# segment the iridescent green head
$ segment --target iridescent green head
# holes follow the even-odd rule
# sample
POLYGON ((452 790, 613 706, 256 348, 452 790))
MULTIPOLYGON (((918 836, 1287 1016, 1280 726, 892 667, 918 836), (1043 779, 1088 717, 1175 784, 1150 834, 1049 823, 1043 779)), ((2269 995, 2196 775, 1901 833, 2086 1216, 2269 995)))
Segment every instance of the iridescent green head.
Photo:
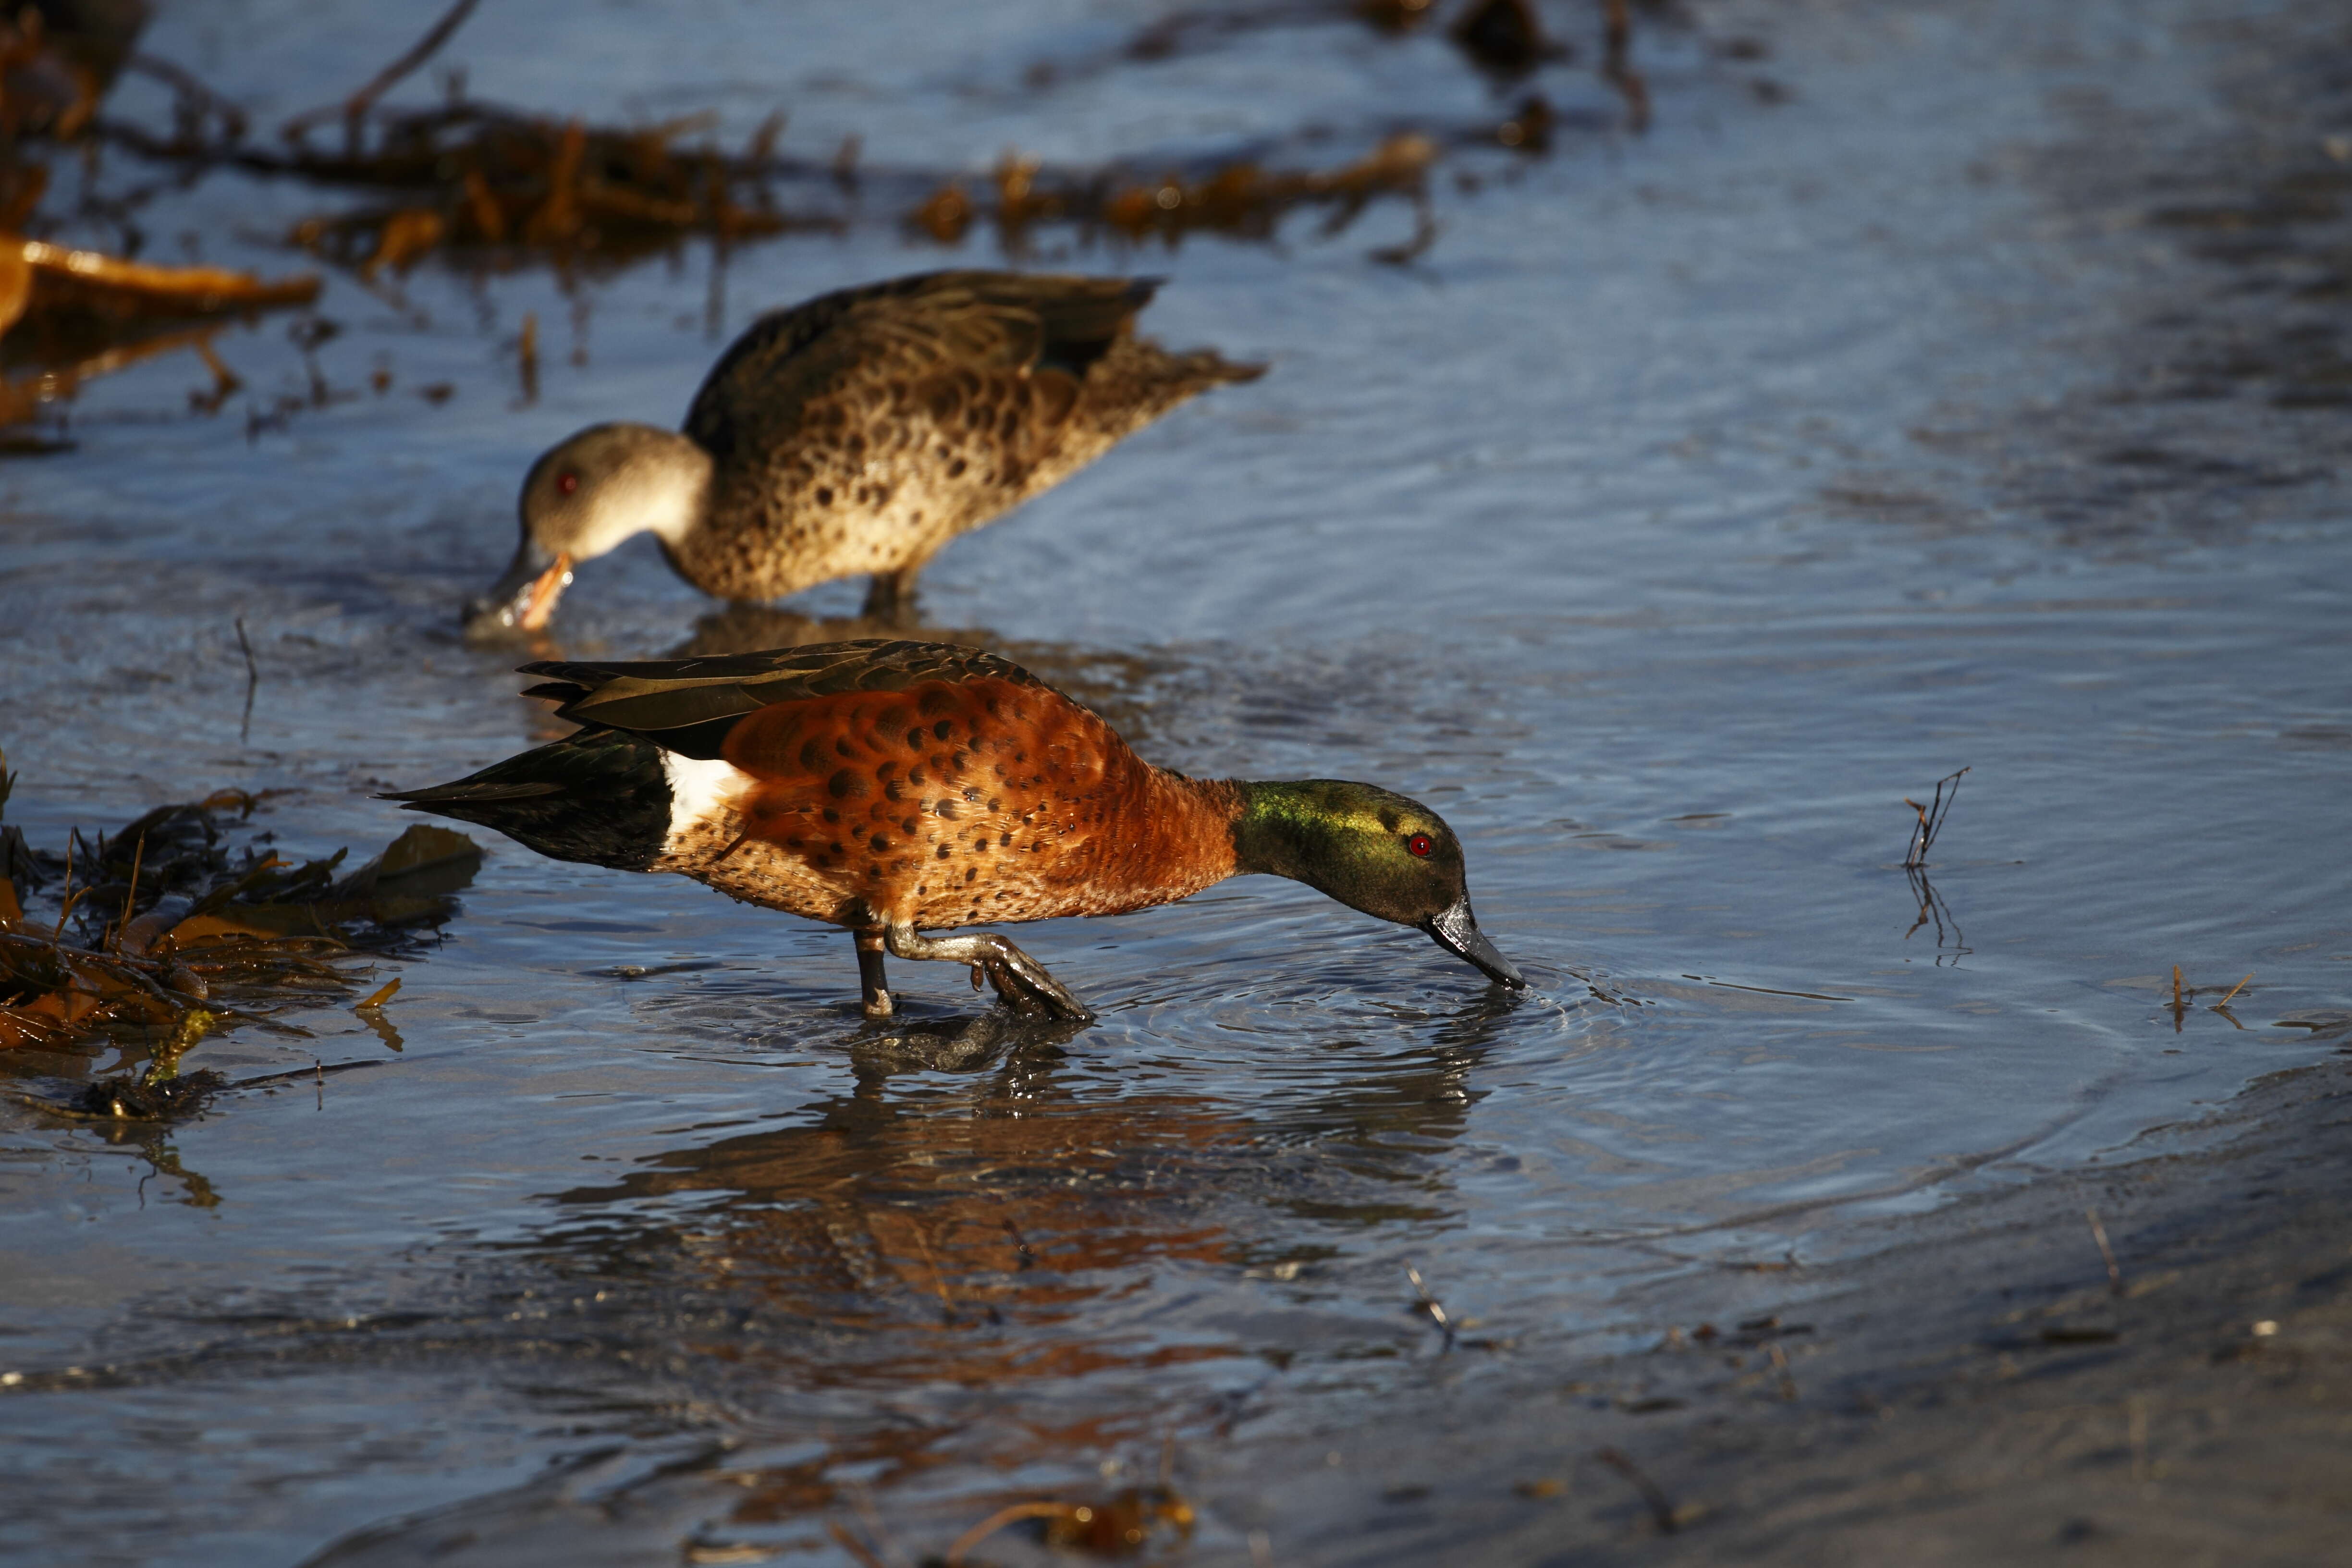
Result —
POLYGON ((1521 973, 1478 931, 1468 899, 1463 851, 1455 835, 1435 812, 1408 797, 1369 784, 1340 780, 1241 783, 1242 805, 1234 827, 1238 872, 1276 874, 1301 881, 1345 904, 1381 919, 1416 927, 1503 985, 1525 986, 1521 973))

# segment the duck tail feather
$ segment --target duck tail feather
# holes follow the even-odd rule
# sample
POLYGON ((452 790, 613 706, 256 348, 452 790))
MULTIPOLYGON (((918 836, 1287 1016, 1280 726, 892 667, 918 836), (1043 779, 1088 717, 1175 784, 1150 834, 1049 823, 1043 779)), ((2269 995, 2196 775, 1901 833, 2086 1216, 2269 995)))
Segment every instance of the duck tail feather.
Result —
POLYGON ((634 870, 646 870, 659 856, 669 834, 672 797, 659 746, 625 731, 593 727, 514 756, 452 783, 385 795, 409 808, 488 826, 550 858, 634 870))

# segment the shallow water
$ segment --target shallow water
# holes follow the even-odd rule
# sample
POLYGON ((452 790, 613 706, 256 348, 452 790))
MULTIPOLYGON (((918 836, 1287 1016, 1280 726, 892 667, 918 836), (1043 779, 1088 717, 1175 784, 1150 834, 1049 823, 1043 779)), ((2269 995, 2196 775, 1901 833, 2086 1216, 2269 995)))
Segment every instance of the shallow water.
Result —
MULTIPOLYGON (((1151 758, 1192 773, 1377 779, 1435 805, 1466 840, 1481 924, 1537 983, 1508 997, 1428 943, 1286 885, 1234 883, 1171 909, 1020 934, 1103 1018, 1063 1037, 981 1014, 952 967, 898 967, 914 1012, 895 1032, 861 1026, 846 938, 666 881, 543 861, 501 840, 443 941, 401 967, 397 1055, 350 1013, 320 1012, 306 1042, 238 1033, 201 1052, 228 1074, 364 1063, 167 1128, 102 1130, 0 1109, 1 1554, 26 1562, 662 1562, 741 1546, 848 1562, 823 1527, 872 1510, 907 1551, 937 1551, 1003 1500, 1124 1484, 1231 1433, 1393 1420, 1390 1395, 1440 1345, 1403 1277, 1412 1264, 1479 1345, 1456 1375, 1506 1382, 1654 1329, 1612 1304, 1630 1280, 1837 1256, 1845 1220, 2079 1164, 2321 1050, 2293 1020, 2343 1005, 2352 947, 2344 403, 2327 397, 2345 225, 2260 216, 2280 182, 2352 190, 2314 129, 2347 109, 2295 65, 2325 26, 2292 6, 1984 4, 1913 9, 1707 7, 1641 36, 1658 116, 1648 136, 1573 130, 1545 162, 1465 153, 1440 167, 1437 245, 1406 268, 1366 258, 1412 228, 1394 205, 1331 239, 1295 218, 1279 246, 1041 248, 1036 262, 1167 274, 1151 331, 1273 363, 1265 381, 1206 396, 1007 521, 953 545, 923 579, 927 624, 998 646, 1112 715, 1151 758), (1927 913, 1899 869, 1913 797, 1968 765, 1927 913)), ((267 823, 297 848, 380 842, 401 820, 372 790, 455 777, 547 733, 501 656, 455 640, 454 606, 505 561, 521 466, 582 422, 676 416, 713 353, 711 258, 694 248, 563 293, 544 271, 476 279, 428 266, 378 295, 331 281, 324 404, 247 423, 311 382, 280 321, 222 341, 252 391, 212 417, 186 410, 194 362, 161 360, 85 389, 67 455, 0 468, 0 743, 22 776, 9 815, 37 844, 221 785, 276 789, 267 823), (530 310, 550 343, 539 399, 524 402, 508 343, 530 310), (255 635, 260 697, 244 738, 237 616, 255 635)), ((484 97, 654 117, 716 104, 734 137, 782 102, 803 153, 860 132, 877 164, 1276 145, 1324 163, 1356 155, 1400 118, 1502 112, 1442 42, 1320 24, 1246 33, 1160 63, 1118 58, 1153 7, 1031 4, 774 19, 751 8, 488 7, 451 50, 484 97)), ((295 34, 286 6, 167 16, 146 43, 273 120, 396 52, 409 30, 362 10, 295 34)), ((565 651, 625 656, 797 640, 856 605, 854 584, 723 621, 638 547, 583 571, 557 627, 565 651)), ((722 274, 721 340, 764 303, 992 250, 913 243, 878 201, 839 235, 740 248, 722 274)), ((218 174, 141 210, 151 237, 200 232, 207 258, 286 270, 271 236, 337 195, 218 174)), ((1602 124, 1614 101, 1585 69, 1554 67, 1540 84, 1602 124)), ((1208 1515, 1192 1555, 1248 1561, 1240 1530, 1208 1515)), ((1273 1544, 1312 1559, 1313 1518, 1273 1544)))

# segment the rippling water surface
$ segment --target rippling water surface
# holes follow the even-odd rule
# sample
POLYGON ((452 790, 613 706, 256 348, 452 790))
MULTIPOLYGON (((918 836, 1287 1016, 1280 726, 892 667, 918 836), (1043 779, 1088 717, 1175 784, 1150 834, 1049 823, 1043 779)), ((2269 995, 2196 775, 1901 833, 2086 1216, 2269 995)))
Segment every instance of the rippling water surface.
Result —
MULTIPOLYGON (((848 939, 668 881, 547 862, 501 840, 444 938, 402 966, 396 1051, 345 1011, 201 1048, 226 1073, 365 1063, 167 1127, 101 1129, 0 1109, 1 1553, 26 1563, 470 1563, 847 1560, 824 1526, 871 1513, 907 1552, 935 1551, 1003 1500, 1136 1479, 1241 1431, 1393 1417, 1392 1396, 1438 1349, 1404 1268, 1474 1323, 1461 1376, 1506 1382, 1654 1328, 1612 1306, 1629 1279, 1836 1255, 1844 1219, 2081 1163, 2313 1054, 2297 1017, 2343 1005, 2352 950, 2345 414, 2323 350, 2343 317, 2340 220, 2262 216, 2281 181, 2343 197, 2352 180, 2294 110, 2302 11, 2168 4, 1713 6, 1641 25, 1656 123, 1628 136, 1581 8, 1545 11, 1583 56, 1539 75, 1565 125, 1549 159, 1462 152, 1436 171, 1434 246, 1402 267, 1367 257, 1412 232, 1406 207, 1378 205, 1345 233, 1139 248, 1041 234, 1029 264, 1165 274, 1152 333, 1272 363, 1265 380, 1202 398, 1007 521, 951 546, 923 579, 927 625, 1006 649, 1187 773, 1377 779, 1437 805, 1465 838, 1481 923, 1537 984, 1506 996, 1429 943, 1282 883, 1235 882, 1172 908, 1020 934, 1103 1018, 1056 1035, 982 1014, 951 966, 899 967, 913 1012, 893 1031, 860 1023, 848 939), (1899 868, 1913 797, 1969 766, 1923 902, 1899 868)), ((250 425, 310 374, 277 319, 221 340, 249 391, 211 417, 187 409, 194 362, 163 359, 89 386, 71 411, 73 452, 0 468, 0 742, 21 777, 8 814, 38 844, 224 785, 271 790, 267 825, 297 849, 382 841, 400 821, 371 791, 454 777, 549 733, 500 654, 457 642, 454 606, 504 563, 529 457, 591 419, 677 417, 721 341, 761 308, 873 276, 997 255, 982 234, 944 253, 877 205, 827 235, 576 279, 422 268, 399 284, 331 280, 316 364, 336 398, 250 425), (540 396, 524 399, 509 344, 530 310, 548 344, 540 396), (245 738, 241 616, 260 672, 245 738)), ((983 174, 1005 146, 1064 160, 1253 149, 1328 166, 1403 124, 1507 110, 1434 33, 1395 41, 1341 20, 1217 35, 1161 60, 1120 52, 1158 6, 554 6, 490 4, 450 48, 482 96, 618 121, 716 108, 730 140, 785 106, 788 147, 983 174)), ((356 82, 410 37, 404 13, 251 5, 169 10, 145 40, 274 121, 356 82)), ((583 569, 558 623, 564 651, 623 657, 808 639, 856 605, 855 584, 722 618, 637 547, 583 569)), ((216 174, 141 209, 152 245, 196 232, 208 258, 283 271, 275 235, 337 194, 216 174)), ((1192 1553, 1247 1562, 1240 1529, 1208 1512, 1192 1553)))

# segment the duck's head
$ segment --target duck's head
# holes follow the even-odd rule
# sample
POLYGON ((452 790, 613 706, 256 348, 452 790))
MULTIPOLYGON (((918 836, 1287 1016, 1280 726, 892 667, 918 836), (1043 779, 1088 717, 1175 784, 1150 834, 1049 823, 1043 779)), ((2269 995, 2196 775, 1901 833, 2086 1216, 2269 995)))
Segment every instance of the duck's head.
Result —
POLYGON ((1234 830, 1238 871, 1276 874, 1302 881, 1350 907, 1386 921, 1414 927, 1501 984, 1523 988, 1526 979, 1478 929, 1467 896, 1464 853, 1457 837, 1436 813, 1416 801, 1377 786, 1343 781, 1312 780, 1277 783, 1244 783, 1234 830))
POLYGON ((712 460, 703 448, 680 433, 636 424, 605 424, 583 429, 539 457, 525 479, 520 500, 521 539, 510 565, 488 594, 468 603, 464 622, 468 637, 495 637, 544 629, 575 565, 608 552, 640 532, 653 532, 673 550, 699 524, 707 506, 712 460))

